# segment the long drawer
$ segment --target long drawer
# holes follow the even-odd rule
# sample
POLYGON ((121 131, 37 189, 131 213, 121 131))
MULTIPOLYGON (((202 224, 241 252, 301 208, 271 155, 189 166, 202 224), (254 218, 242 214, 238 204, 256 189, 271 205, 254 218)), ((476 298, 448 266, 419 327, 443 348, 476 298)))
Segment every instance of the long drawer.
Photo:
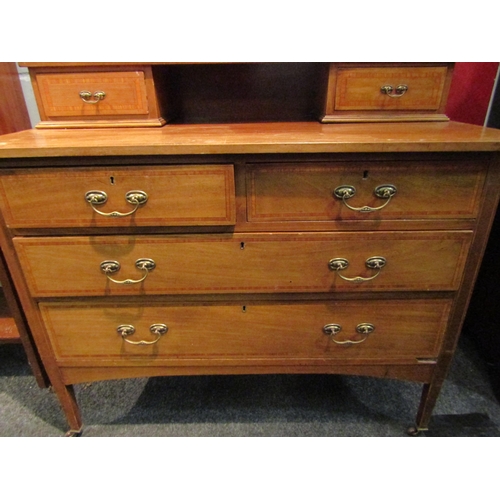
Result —
POLYGON ((485 174, 484 166, 472 162, 392 161, 372 161, 368 162, 254 164, 247 167, 247 219, 253 222, 286 221, 371 220, 436 219, 469 219, 477 217, 485 174))
POLYGON ((312 301, 223 304, 216 303, 147 304, 61 303, 41 303, 40 307, 49 337, 59 362, 75 366, 79 364, 183 364, 198 365, 213 362, 231 364, 251 364, 277 361, 301 363, 320 363, 330 359, 360 360, 367 359, 384 361, 413 358, 432 358, 437 355, 450 309, 451 300, 312 301))
POLYGON ((64 228, 87 227, 180 226, 233 225, 235 221, 235 194, 233 165, 197 165, 146 167, 70 168, 26 169, 3 171, 0 177, 0 201, 7 226, 11 228, 64 228))
POLYGON ((19 259, 32 295, 36 297, 159 294, 249 293, 421 290, 455 290, 459 286, 472 235, 471 231, 438 231, 416 232, 396 232, 336 233, 269 233, 177 236, 39 237, 13 239, 19 259))

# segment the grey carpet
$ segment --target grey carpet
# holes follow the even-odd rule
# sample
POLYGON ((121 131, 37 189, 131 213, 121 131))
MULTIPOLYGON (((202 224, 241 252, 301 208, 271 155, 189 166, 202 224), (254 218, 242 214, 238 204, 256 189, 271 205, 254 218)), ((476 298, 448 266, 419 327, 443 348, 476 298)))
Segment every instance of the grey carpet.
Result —
MULTIPOLYGON (((119 436, 308 436, 314 437, 337 436, 405 436, 407 427, 413 423, 422 386, 415 383, 357 377, 314 375, 261 375, 257 376, 208 376, 156 378, 99 382, 75 386, 85 425, 82 437, 119 436)), ((494 397, 484 363, 468 340, 462 339, 450 373, 438 401, 429 430, 422 437, 455 436, 495 437, 500 435, 500 404, 494 397)), ((27 365, 20 345, 0 345, 0 436, 63 436, 68 427, 55 395, 49 391, 38 387, 27 365)))

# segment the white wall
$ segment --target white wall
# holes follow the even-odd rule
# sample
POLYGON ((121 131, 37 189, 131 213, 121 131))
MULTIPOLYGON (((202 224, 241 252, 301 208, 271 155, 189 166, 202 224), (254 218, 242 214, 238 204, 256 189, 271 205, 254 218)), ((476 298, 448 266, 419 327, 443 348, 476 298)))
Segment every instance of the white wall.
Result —
POLYGON ((40 122, 40 118, 37 107, 30 79, 28 68, 17 65, 20 80, 25 100, 27 105, 29 116, 31 123, 32 127, 34 127, 40 122))

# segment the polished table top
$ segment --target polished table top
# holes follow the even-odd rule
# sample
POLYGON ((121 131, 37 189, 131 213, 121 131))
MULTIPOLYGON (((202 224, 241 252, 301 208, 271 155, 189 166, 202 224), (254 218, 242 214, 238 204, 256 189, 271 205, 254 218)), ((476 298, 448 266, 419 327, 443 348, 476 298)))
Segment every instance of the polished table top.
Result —
POLYGON ((236 124, 170 124, 157 128, 44 129, 33 129, 6 135, 0 136, 0 158, 54 157, 69 156, 216 154, 301 153, 400 152, 419 152, 500 151, 500 130, 450 121, 446 122, 323 124, 315 122, 246 123, 236 124))

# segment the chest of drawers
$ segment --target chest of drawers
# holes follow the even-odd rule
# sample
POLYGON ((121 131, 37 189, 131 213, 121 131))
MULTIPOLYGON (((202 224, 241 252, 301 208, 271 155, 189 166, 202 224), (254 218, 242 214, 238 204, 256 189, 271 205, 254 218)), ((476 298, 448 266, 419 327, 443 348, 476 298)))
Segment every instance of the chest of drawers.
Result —
POLYGON ((364 124, 277 123, 218 125, 179 125, 147 130, 31 130, 3 137, 0 146, 0 172, 1 246, 43 362, 73 433, 81 432, 82 422, 73 384, 129 377, 210 374, 324 373, 386 377, 423 383, 423 395, 413 431, 426 429, 453 354, 500 193, 500 132, 451 122, 436 123, 364 124))

